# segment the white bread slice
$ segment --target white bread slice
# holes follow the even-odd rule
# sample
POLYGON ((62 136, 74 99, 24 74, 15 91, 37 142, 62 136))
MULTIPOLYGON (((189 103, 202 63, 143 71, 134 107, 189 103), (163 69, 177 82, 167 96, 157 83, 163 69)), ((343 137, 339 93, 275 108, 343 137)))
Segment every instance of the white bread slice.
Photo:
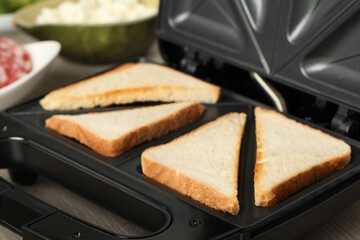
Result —
POLYGON ((149 148, 144 151, 141 157, 143 174, 152 179, 215 209, 237 215, 239 211, 238 190, 238 180, 239 158, 242 137, 246 120, 246 114, 242 113, 229 113, 186 134, 175 139, 169 143, 149 148))
POLYGON ((82 108, 92 108, 98 106, 102 107, 114 104, 124 104, 136 102, 157 101, 168 102, 191 101, 207 103, 213 103, 217 102, 220 96, 220 87, 211 84, 168 67, 150 63, 127 63, 104 73, 50 92, 44 98, 40 100, 40 105, 46 110, 74 110, 82 108))
POLYGON ((190 123, 201 117, 203 111, 203 107, 201 103, 186 102, 182 103, 174 103, 148 107, 141 107, 132 109, 73 115, 55 115, 45 121, 45 127, 63 135, 73 138, 86 145, 95 151, 105 156, 112 157, 120 154, 131 149, 136 145, 163 135, 173 130, 177 129, 190 123))
POLYGON ((255 108, 256 128, 257 150, 254 181, 255 195, 255 205, 264 207, 273 206, 303 188, 341 169, 350 162, 351 152, 350 146, 343 141, 327 134, 321 131, 288 118, 281 114, 274 111, 257 107, 255 108))

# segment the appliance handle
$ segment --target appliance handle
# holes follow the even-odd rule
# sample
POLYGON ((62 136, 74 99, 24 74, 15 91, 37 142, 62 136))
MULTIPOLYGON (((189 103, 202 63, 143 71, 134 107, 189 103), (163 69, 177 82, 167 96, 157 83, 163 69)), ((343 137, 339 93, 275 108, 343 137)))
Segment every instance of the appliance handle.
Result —
POLYGON ((67 214, 18 188, 14 187, 12 184, 0 177, 0 224, 14 232, 22 236, 24 240, 65 239, 69 239, 80 240, 84 239, 89 240, 96 240, 100 239, 105 240, 114 240, 122 238, 113 233, 106 231, 67 214))
POLYGON ((17 234, 22 235, 23 229, 31 225, 34 221, 45 218, 56 212, 55 208, 47 204, 19 189, 13 186, 8 182, 2 178, 0 178, 0 224, 1 224, 17 234))

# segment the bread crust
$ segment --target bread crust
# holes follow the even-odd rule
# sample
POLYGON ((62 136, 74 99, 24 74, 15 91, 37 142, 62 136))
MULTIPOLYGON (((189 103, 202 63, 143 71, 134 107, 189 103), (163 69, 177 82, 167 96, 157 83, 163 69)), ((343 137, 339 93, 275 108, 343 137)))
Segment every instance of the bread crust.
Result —
MULTIPOLYGON (((56 99, 56 103, 52 103, 51 94, 40 101, 44 109, 51 110, 57 109, 60 110, 76 110, 82 108, 92 108, 98 106, 105 107, 114 104, 127 104, 137 102, 155 101, 168 102, 174 101, 177 102, 183 101, 184 96, 188 95, 187 99, 192 100, 198 100, 199 96, 203 95, 207 95, 209 90, 203 91, 199 89, 193 89, 182 87, 176 87, 161 86, 157 87, 146 87, 130 88, 111 91, 103 93, 76 97, 70 96, 66 96, 66 98, 60 99, 56 99), (195 98, 192 96, 198 96, 195 98)), ((209 100, 203 99, 203 102, 215 103, 220 95, 220 91, 214 91, 214 95, 218 96, 213 100, 209 100)))
POLYGON ((143 156, 141 161, 143 172, 146 176, 179 192, 187 196, 190 196, 194 199, 203 203, 212 208, 223 211, 231 213, 233 215, 237 215, 239 212, 239 204, 236 204, 237 199, 230 199, 209 186, 194 179, 188 177, 180 172, 153 161, 143 156))
MULTIPOLYGON (((254 171, 255 203, 256 206, 269 207, 273 206, 287 198, 305 187, 320 180, 345 167, 350 162, 351 156, 351 149, 349 153, 329 160, 321 164, 312 167, 291 177, 291 178, 278 184, 267 192, 257 192, 261 187, 259 183, 264 174, 263 165, 261 161, 264 157, 262 152, 263 146, 261 134, 261 123, 256 120, 256 131, 257 147, 256 162, 254 171)), ((267 112, 278 116, 287 119, 284 115, 274 111, 258 107, 256 107, 254 112, 258 111, 267 112)), ((317 129, 314 129, 307 125, 294 121, 299 124, 300 124, 304 127, 309 128, 313 131, 316 131, 335 139, 333 136, 327 134, 317 129)), ((340 138, 335 140, 342 141, 340 138)))
MULTIPOLYGON (((159 146, 154 146, 145 150, 142 154, 141 159, 143 174, 152 179, 171 188, 200 202, 212 208, 226 212, 228 212, 233 215, 238 215, 240 208, 237 194, 232 197, 226 196, 210 186, 187 176, 179 171, 175 170, 164 165, 151 160, 151 159, 145 157, 147 151, 148 151, 159 146)), ((221 118, 225 118, 232 114, 239 114, 242 122, 242 127, 238 133, 240 137, 235 145, 237 149, 236 150, 240 156, 240 151, 243 134, 246 122, 246 113, 228 113, 212 121, 197 128, 186 134, 172 140, 171 142, 179 141, 181 139, 190 135, 194 135, 210 124, 221 118)), ((235 163, 232 174, 237 183, 238 180, 239 166, 239 155, 234 159, 235 163)))
MULTIPOLYGON (((63 87, 56 89, 50 92, 47 96, 49 96, 56 95, 58 92, 67 91, 82 85, 84 85, 91 81, 93 81, 97 79, 99 75, 96 75, 94 76, 84 80, 79 81, 63 87)), ((118 72, 123 71, 127 69, 131 68, 135 66, 135 63, 127 63, 122 65, 108 71, 100 74, 102 76, 110 75, 114 73, 114 72, 118 72)), ((39 101, 41 102, 45 101, 43 99, 39 101)))
MULTIPOLYGON (((58 99, 57 95, 62 92, 65 92, 77 87, 83 85, 87 84, 88 82, 96 80, 99 75, 97 75, 88 79, 82 80, 78 82, 56 89, 50 92, 43 98, 39 101, 40 104, 44 109, 49 110, 55 110, 51 108, 54 103, 54 101, 57 101, 61 103, 61 99, 58 99)), ((130 68, 134 66, 136 64, 134 63, 127 63, 122 65, 103 73, 100 75, 104 76, 113 74, 115 72, 122 71, 130 68)), ((68 97, 64 100, 81 100, 81 98, 74 98, 68 97)), ((64 110, 60 106, 59 110, 64 110)), ((70 108, 73 109, 79 109, 77 108, 70 108)))
MULTIPOLYGON (((350 162, 350 155, 345 155, 340 157, 332 159, 322 164, 313 167, 296 175, 274 187, 272 190, 264 194, 260 194, 255 192, 255 206, 269 207, 273 206, 287 198, 305 187, 310 185, 322 179, 343 168, 350 162)), ((262 164, 256 164, 255 169, 255 186, 257 181, 257 179, 262 177, 263 171, 262 164)))
MULTIPOLYGON (((61 134, 75 139, 102 155, 109 157, 113 157, 125 152, 137 145, 150 140, 164 135, 169 132, 184 126, 196 120, 202 116, 203 112, 203 107, 201 103, 194 103, 156 122, 154 122, 130 132, 115 140, 108 140, 92 132, 78 124, 71 121, 54 116, 46 120, 45 126, 46 128, 61 134)), ((92 115, 97 113, 88 113, 92 115)))
MULTIPOLYGON (((49 93, 42 99, 39 102, 42 107, 47 110, 74 110, 82 108, 92 108, 98 106, 104 107, 114 104, 124 104, 136 102, 155 101, 169 102, 176 101, 198 101, 208 103, 215 103, 219 100, 221 93, 221 88, 217 86, 195 78, 193 80, 209 86, 209 88, 197 88, 174 86, 149 86, 119 89, 102 93, 77 96, 68 96, 62 92, 66 93, 72 89, 79 87, 77 86, 85 85, 89 82, 97 80, 99 76, 103 77, 109 75, 129 69, 137 65, 149 64, 150 63, 127 63, 99 75, 94 76, 88 79, 60 88, 49 93)), ((158 67, 166 69, 168 71, 177 71, 161 65, 155 65, 158 67)), ((176 72, 180 75, 184 75, 185 78, 190 76, 178 71, 176 72)))

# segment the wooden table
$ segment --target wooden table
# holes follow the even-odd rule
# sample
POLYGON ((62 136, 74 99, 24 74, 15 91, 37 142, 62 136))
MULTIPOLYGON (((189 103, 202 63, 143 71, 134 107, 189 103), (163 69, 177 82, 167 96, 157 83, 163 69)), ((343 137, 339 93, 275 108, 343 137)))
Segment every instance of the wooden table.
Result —
MULTIPOLYGON (((28 186, 18 186, 31 194, 48 203, 77 217, 106 229, 120 234, 129 235, 140 235, 146 231, 139 227, 114 214, 52 181, 40 175, 35 184, 28 186)), ((331 240, 348 239, 360 239, 360 201, 358 201, 338 215, 328 220, 320 226, 314 226, 314 229, 304 235, 300 239, 316 240, 327 239, 331 240)), ((89 65, 71 62, 59 56, 52 65, 50 70, 37 89, 27 96, 29 98, 33 97, 63 85, 106 69, 114 64, 100 65, 89 65)), ((1 34, 12 38, 21 43, 26 43, 36 41, 36 40, 18 31, 14 31, 1 34)), ((0 239, 17 240, 22 238, 0 225, 0 239)), ((146 55, 150 59, 160 62, 162 61, 156 44, 155 43, 146 55)), ((10 180, 7 170, 0 170, 0 177, 10 180)))

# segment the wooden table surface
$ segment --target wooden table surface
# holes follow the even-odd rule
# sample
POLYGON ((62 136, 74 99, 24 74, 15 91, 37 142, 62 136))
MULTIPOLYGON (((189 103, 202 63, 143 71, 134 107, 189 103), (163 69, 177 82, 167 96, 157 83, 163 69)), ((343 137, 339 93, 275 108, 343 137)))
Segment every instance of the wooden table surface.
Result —
MULTIPOLYGON (((18 186, 31 194, 48 203, 56 207, 84 220, 109 230, 120 234, 131 235, 141 235, 146 231, 139 227, 114 214, 52 181, 40 175, 35 184, 28 186, 18 186)), ((299 239, 318 240, 327 239, 331 240, 348 239, 360 239, 360 201, 359 200, 342 212, 319 226, 314 226, 314 229, 304 235, 299 239)), ((114 64, 102 65, 90 65, 71 62, 59 56, 54 62, 50 70, 37 89, 27 96, 29 98, 33 97, 73 81, 90 75, 106 69, 114 64)), ((36 40, 18 31, 10 31, 12 32, 0 33, 0 34, 14 39, 21 43, 26 43, 36 41, 36 40)), ((0 239, 18 240, 23 238, 0 225, 0 239)), ((146 55, 146 56, 153 60, 161 62, 162 61, 155 43, 146 55)), ((7 170, 0 170, 0 177, 10 181, 7 170)))

